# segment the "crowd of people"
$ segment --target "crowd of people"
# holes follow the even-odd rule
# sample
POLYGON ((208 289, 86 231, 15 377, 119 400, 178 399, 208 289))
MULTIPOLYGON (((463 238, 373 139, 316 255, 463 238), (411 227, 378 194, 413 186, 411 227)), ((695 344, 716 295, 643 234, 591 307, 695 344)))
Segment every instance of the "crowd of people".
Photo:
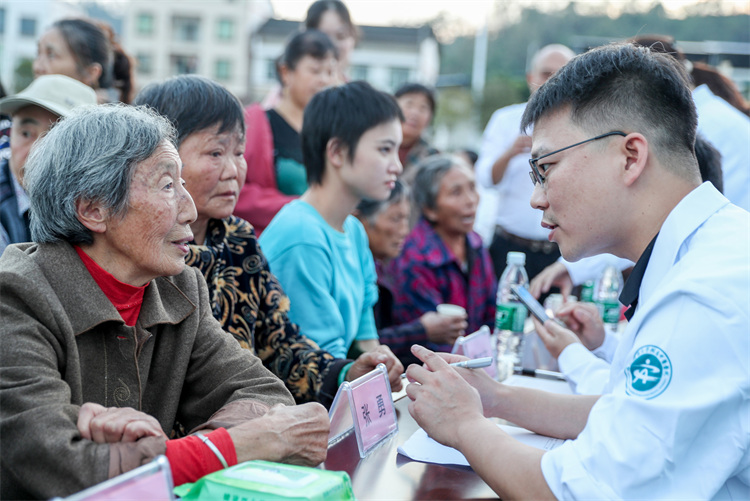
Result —
POLYGON ((487 126, 479 152, 439 153, 426 135, 436 111, 436 91, 420 83, 407 83, 391 95, 347 76, 359 32, 341 0, 316 0, 276 63, 279 85, 261 102, 244 107, 224 86, 199 75, 180 75, 136 90, 131 61, 107 25, 84 19, 57 20, 40 38, 34 81, 23 91, 0 99, 0 113, 9 116, 9 140, 0 143, 0 432, 0 498, 9 499, 67 496, 166 454, 177 486, 252 458, 317 467, 326 457, 330 406, 339 386, 384 365, 392 391, 406 388, 411 416, 438 442, 457 448, 500 498, 567 499, 663 498, 738 499, 750 490, 750 180, 748 105, 730 81, 708 65, 689 62, 668 37, 644 36, 579 54, 558 43, 541 48, 530 60, 527 77, 530 100, 495 111, 487 126), (608 264, 630 271, 621 296, 627 324, 619 337, 605 330, 596 306, 571 301, 555 313, 564 324, 534 321, 535 330, 578 395, 561 395, 506 385, 481 372, 449 366, 464 357, 449 353, 458 337, 495 323, 497 283, 510 251, 525 252, 531 292, 538 297, 557 289, 565 296, 608 264), (516 442, 487 417, 500 417, 537 433, 567 440, 549 453, 516 442), (443 302, 463 307, 463 316, 438 313, 443 302), (489 239, 475 231, 479 217, 491 223, 489 239), (480 192, 490 193, 495 204, 480 203, 480 192))

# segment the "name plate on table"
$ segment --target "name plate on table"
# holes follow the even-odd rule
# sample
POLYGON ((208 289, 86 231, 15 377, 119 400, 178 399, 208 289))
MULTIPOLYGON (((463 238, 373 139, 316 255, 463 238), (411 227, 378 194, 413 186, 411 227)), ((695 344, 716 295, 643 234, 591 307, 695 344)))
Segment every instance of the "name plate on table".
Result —
POLYGON ((354 429, 361 459, 365 457, 380 444, 398 432, 397 416, 395 412, 387 370, 384 364, 379 364, 374 370, 350 382, 344 382, 339 388, 329 412, 330 428, 328 443, 329 447, 347 437, 354 429))
POLYGON ((117 501, 127 499, 146 501, 171 501, 176 499, 172 492, 173 484, 170 466, 166 456, 160 455, 149 463, 64 498, 55 497, 51 501, 117 501))
POLYGON ((495 352, 489 327, 485 325, 475 332, 467 336, 460 336, 456 339, 451 353, 463 355, 471 359, 487 357, 492 357, 493 363, 483 369, 495 380, 497 377, 497 368, 495 352))

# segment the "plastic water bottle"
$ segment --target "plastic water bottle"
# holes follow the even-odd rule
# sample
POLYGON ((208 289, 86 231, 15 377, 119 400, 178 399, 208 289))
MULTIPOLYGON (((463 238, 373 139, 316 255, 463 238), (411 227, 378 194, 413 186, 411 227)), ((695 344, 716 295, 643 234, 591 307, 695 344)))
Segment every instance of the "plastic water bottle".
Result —
POLYGON ((582 302, 586 302, 593 303, 594 301, 594 296, 595 280, 588 280, 582 284, 582 290, 581 288, 580 298, 582 302))
POLYGON ((594 296, 594 300, 599 310, 605 326, 615 329, 619 323, 621 306, 619 301, 619 297, 623 284, 623 280, 622 273, 614 266, 609 265, 604 269, 596 284, 594 296))
POLYGON ((516 284, 528 288, 528 276, 524 267, 526 255, 521 252, 509 252, 507 256, 506 267, 502 274, 498 284, 496 300, 495 334, 497 350, 498 380, 503 381, 512 375, 516 367, 520 368, 523 356, 524 324, 528 313, 525 307, 514 297, 509 286, 516 284))

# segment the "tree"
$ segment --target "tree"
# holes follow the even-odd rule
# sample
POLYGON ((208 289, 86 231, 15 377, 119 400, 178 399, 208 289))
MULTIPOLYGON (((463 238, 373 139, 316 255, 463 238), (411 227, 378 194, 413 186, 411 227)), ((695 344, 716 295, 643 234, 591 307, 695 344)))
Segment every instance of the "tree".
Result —
POLYGON ((15 70, 14 83, 15 93, 18 93, 30 85, 34 78, 32 65, 33 61, 30 59, 25 58, 20 60, 15 70))

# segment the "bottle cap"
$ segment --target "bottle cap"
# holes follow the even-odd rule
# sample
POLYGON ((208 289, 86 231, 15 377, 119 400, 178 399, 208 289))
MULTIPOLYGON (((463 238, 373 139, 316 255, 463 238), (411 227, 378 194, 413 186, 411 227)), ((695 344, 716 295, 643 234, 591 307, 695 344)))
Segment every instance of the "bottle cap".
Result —
POLYGON ((526 257, 524 252, 508 252, 506 260, 506 263, 510 265, 525 265, 525 261, 526 257))

